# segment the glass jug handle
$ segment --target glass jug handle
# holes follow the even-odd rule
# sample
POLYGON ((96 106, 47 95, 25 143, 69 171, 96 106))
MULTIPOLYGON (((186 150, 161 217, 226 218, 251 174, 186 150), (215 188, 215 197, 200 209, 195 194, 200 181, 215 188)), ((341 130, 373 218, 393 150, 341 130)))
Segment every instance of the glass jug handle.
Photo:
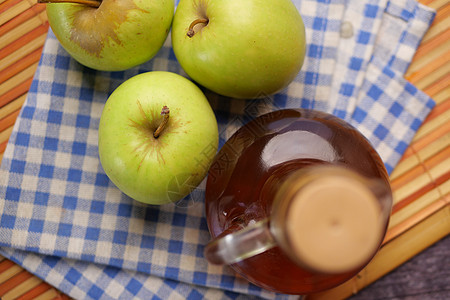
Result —
POLYGON ((235 232, 228 233, 224 235, 220 235, 206 246, 204 254, 206 259, 211 263, 216 264, 229 264, 236 263, 245 259, 256 255, 276 246, 275 240, 270 230, 269 223, 269 219, 264 219, 235 232))

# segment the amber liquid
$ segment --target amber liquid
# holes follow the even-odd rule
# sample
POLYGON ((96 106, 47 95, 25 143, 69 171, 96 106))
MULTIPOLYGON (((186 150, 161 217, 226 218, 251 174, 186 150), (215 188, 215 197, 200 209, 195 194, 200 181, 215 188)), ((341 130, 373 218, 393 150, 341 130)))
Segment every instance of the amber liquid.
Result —
MULTIPOLYGON (((270 216, 274 196, 282 182, 293 172, 303 168, 321 164, 338 164, 354 170, 360 174, 370 178, 380 178, 389 186, 389 180, 382 161, 366 139, 350 125, 331 115, 315 111, 290 109, 273 112, 259 117, 238 130, 221 149, 210 169, 206 189, 206 211, 209 230, 214 238, 240 229, 270 216)), ((302 268, 289 259, 278 246, 265 252, 232 265, 235 270, 252 283, 269 290, 287 294, 307 294, 331 288, 353 277, 362 267, 343 274, 322 274, 302 268)))

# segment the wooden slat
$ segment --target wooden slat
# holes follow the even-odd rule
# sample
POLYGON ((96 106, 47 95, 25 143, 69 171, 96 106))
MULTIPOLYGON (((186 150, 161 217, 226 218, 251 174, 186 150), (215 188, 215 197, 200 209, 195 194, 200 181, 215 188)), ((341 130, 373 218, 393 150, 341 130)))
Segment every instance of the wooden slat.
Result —
MULTIPOLYGON (((401 160, 392 173, 390 178, 394 181, 399 177, 410 171, 417 166, 422 164, 422 162, 427 160, 441 151, 447 148, 449 144, 450 135, 450 131, 446 130, 445 134, 441 136, 437 139, 427 144, 424 148, 419 151, 415 151, 414 148, 409 147, 408 151, 412 153, 405 159, 401 160)), ((442 128, 446 129, 445 127, 442 128)))
POLYGON ((31 7, 30 3, 28 1, 14 0, 9 0, 7 1, 6 1, 0 5, 0 25, 4 23, 13 18, 29 7, 31 7))
POLYGON ((38 63, 37 62, 32 65, 28 67, 11 78, 0 84, 0 96, 9 91, 14 89, 17 85, 18 82, 21 83, 26 81, 33 77, 38 65, 38 63))
POLYGON ((25 101, 26 97, 26 95, 22 95, 10 103, 2 107, 0 111, 0 120, 4 118, 15 111, 19 110, 25 101))
MULTIPOLYGON (((443 167, 438 165, 435 169, 430 170, 428 174, 424 174, 425 184, 418 182, 421 186, 413 191, 408 191, 404 198, 398 200, 394 206, 393 209, 390 226, 394 226, 406 219, 401 216, 407 215, 411 215, 417 212, 415 209, 416 205, 425 205, 431 204, 430 200, 437 201, 443 201, 444 206, 446 201, 444 195, 447 195, 448 184, 450 177, 450 172, 443 167), (435 195, 430 194, 430 191, 436 191, 435 195), (431 181, 426 176, 433 177, 431 181), (433 198, 429 196, 436 196, 433 198)), ((443 164, 449 162, 450 160, 446 160, 443 164)), ((423 179, 419 177, 418 180, 423 179)))
POLYGON ((448 1, 447 4, 441 7, 440 8, 437 12, 436 16, 433 23, 431 27, 427 32, 422 41, 422 45, 426 44, 428 42, 437 36, 443 33, 448 27, 449 8, 450 4, 448 1))
POLYGON ((443 58, 447 58, 447 63, 442 66, 442 59, 437 59, 422 69, 424 77, 417 81, 415 85, 419 90, 424 90, 430 86, 435 82, 446 76, 450 71, 450 51, 448 51, 443 58))
MULTIPOLYGON (((439 35, 431 39, 420 48, 416 51, 414 58, 413 66, 417 64, 417 61, 424 57, 424 56, 428 56, 428 53, 433 50, 439 48, 445 48, 445 42, 449 40, 450 34, 450 29, 448 29, 444 31, 439 35)), ((414 67, 413 67, 409 69, 407 73, 405 73, 405 77, 408 79, 412 72, 414 72, 414 67)), ((432 57, 435 59, 441 60, 446 57, 432 57)), ((419 73, 422 73, 422 69, 421 72, 419 73)), ((426 70, 426 68, 423 69, 426 70)))
POLYGON ((38 48, 43 46, 45 41, 47 30, 48 32, 48 23, 46 23, 37 27, 30 31, 25 34, 12 43, 0 50, 0 71, 12 64, 25 55, 38 48), (16 53, 21 50, 24 54, 16 53))
POLYGON ((418 72, 423 68, 425 68, 430 64, 437 58, 446 56, 450 48, 450 40, 446 39, 448 40, 444 40, 440 43, 438 47, 433 48, 427 52, 423 52, 422 56, 420 51, 415 56, 413 61, 410 66, 408 70, 409 75, 410 74, 418 72))
MULTIPOLYGON (((396 225, 391 227, 390 228, 385 237, 384 244, 389 242, 408 231, 409 229, 418 224, 438 211, 445 208, 449 206, 448 201, 449 195, 448 194, 444 197, 448 200, 446 201, 438 201, 430 202, 431 204, 422 208, 422 209, 407 218, 403 221, 396 225)), ((418 253, 422 250, 419 249, 417 253, 418 253)))
POLYGON ((450 181, 446 180, 440 183, 442 184, 436 184, 436 188, 432 189, 430 188, 428 192, 417 198, 402 209, 398 211, 392 215, 390 220, 389 229, 393 228, 407 221, 411 222, 411 218, 415 215, 426 209, 429 206, 433 206, 436 211, 449 204, 445 200, 450 192, 450 181))
MULTIPOLYGON (((404 156, 405 159, 412 155, 414 155, 419 152, 426 147, 431 144, 438 140, 442 137, 446 136, 450 133, 450 129, 449 126, 445 126, 445 124, 442 124, 442 126, 436 128, 433 132, 428 135, 424 135, 421 139, 414 140, 410 147, 407 151, 404 156)), ((445 141, 441 142, 444 146, 445 142, 445 141)))
MULTIPOLYGON (((26 94, 27 93, 32 82, 32 78, 31 77, 26 80, 17 84, 15 87, 5 92, 4 93, 1 89, 0 92, 0 108, 13 101, 19 97, 26 94)), ((0 85, 1 87, 1 82, 0 85)))
POLYGON ((19 284, 26 280, 27 280, 33 276, 33 275, 23 270, 21 272, 5 281, 4 283, 0 284, 0 297, 4 297, 5 294, 12 290, 19 284))
MULTIPOLYGON (((450 147, 445 147, 439 152, 438 152, 431 157, 427 159, 423 160, 417 156, 413 157, 418 159, 413 166, 414 167, 409 168, 407 172, 404 172, 395 177, 396 178, 391 177, 391 185, 393 190, 397 190, 422 174, 432 168, 438 165, 443 163, 446 159, 450 157, 450 147)), ((429 180, 432 180, 431 175, 429 180)))
POLYGON ((443 77, 429 86, 423 90, 424 92, 432 97, 432 95, 436 94, 445 89, 449 86, 450 78, 450 73, 447 73, 447 75, 443 77))
MULTIPOLYGON (((2 256, 2 261, 0 263, 0 274, 2 273, 13 266, 14 264, 14 263, 8 260, 5 260, 2 256)), ((0 282, 1 284, 1 280, 0 282)))
MULTIPOLYGON (((418 152, 425 148, 431 148, 429 147, 432 143, 434 145, 436 141, 440 140, 440 144, 436 144, 437 147, 439 145, 444 146, 447 144, 448 138, 447 134, 448 132, 448 127, 446 123, 443 123, 442 126, 436 127, 436 132, 437 130, 439 134, 435 134, 435 132, 434 131, 432 136, 430 137, 426 135, 422 136, 422 138, 418 139, 414 139, 413 142, 409 148, 405 151, 404 158, 408 158, 410 155, 414 155, 418 152), (430 142, 428 143, 422 143, 423 140, 428 141, 430 142)), ((423 123, 425 124, 421 127, 425 127, 428 126, 428 123, 423 123)), ((428 150, 431 151, 433 150, 428 150)))
POLYGON ((419 128, 414 138, 415 140, 419 140, 430 134, 434 131, 441 127, 448 127, 450 123, 449 124, 450 118, 450 110, 446 110, 446 111, 442 113, 438 116, 434 118, 431 118, 419 128))
POLYGON ((438 23, 437 23, 432 27, 430 29, 427 34, 423 39, 424 42, 429 42, 427 41, 431 40, 442 33, 443 32, 448 28, 448 25, 445 23, 449 21, 447 20, 445 20, 438 23))
POLYGON ((35 16, 12 29, 0 37, 0 45, 8 45, 35 28, 47 23, 44 21, 45 11, 35 16))
MULTIPOLYGON (((449 72, 449 67, 448 65, 450 61, 450 50, 445 53, 443 57, 439 57, 434 59, 431 63, 427 65, 418 71, 415 72, 411 71, 406 74, 405 78, 415 84, 417 88, 422 89, 432 83, 437 79, 445 75, 445 72, 449 72), (432 72, 437 72, 435 71, 444 73, 444 74, 437 76, 432 72), (448 61, 443 67, 442 61, 448 61)), ((450 32, 450 28, 448 31, 450 33, 450 32)), ((449 33, 449 39, 450 35, 449 33)))
POLYGON ((12 126, 15 122, 16 119, 20 112, 19 110, 10 114, 4 118, 0 120, 0 131, 2 131, 6 130, 12 126))
POLYGON ((13 126, 9 126, 11 127, 7 128, 4 130, 0 132, 0 144, 2 144, 8 141, 8 140, 13 129, 13 126))
POLYGON ((448 4, 448 0, 421 0, 419 2, 427 6, 436 10, 438 10, 442 8, 443 7, 448 4))
MULTIPOLYGON (((420 185, 419 186, 410 191, 403 189, 404 193, 402 198, 395 198, 395 203, 392 209, 391 221, 403 214, 412 214, 411 208, 415 201, 420 202, 420 198, 434 189, 441 197, 445 194, 440 190, 442 185, 446 184, 450 177, 450 172, 438 164, 430 170, 426 170, 425 174, 417 172, 419 175, 413 178, 409 172, 402 179, 414 178, 410 182, 420 185), (442 172, 439 175, 438 172, 442 172)), ((393 226, 397 223, 405 220, 401 219, 396 222, 391 222, 389 226, 393 226)), ((421 171, 422 166, 419 166, 416 170, 421 171)), ((402 187, 396 190, 401 191, 402 187)), ((408 187, 408 183, 403 186, 408 187)), ((442 164, 447 161, 446 158, 442 164)), ((436 198, 435 201, 440 200, 436 198)))
POLYGON ((446 101, 450 99, 450 85, 447 85, 449 86, 443 88, 443 89, 438 92, 434 93, 434 94, 432 97, 434 101, 438 104, 446 101))
POLYGON ((435 167, 420 175, 415 178, 400 188, 394 190, 394 200, 393 213, 395 213, 401 209, 409 209, 409 204, 415 201, 426 193, 433 189, 437 188, 440 184, 449 180, 450 178, 450 172, 448 169, 450 162, 450 157, 439 164, 435 166, 435 167))
MULTIPOLYGON (((11 265, 6 269, 1 272, 0 273, 0 285, 9 280, 9 279, 23 271, 23 269, 17 265, 16 265, 13 263, 8 261, 11 265)), ((0 296, 1 298, 1 294, 0 296)))
MULTIPOLYGON (((425 120, 424 123, 427 123, 440 115, 443 114, 450 109, 450 93, 445 101, 436 102, 436 106, 433 109, 429 114, 425 120)), ((447 124, 442 124, 440 125, 444 126, 447 124)))
POLYGON ((46 300, 63 299, 59 296, 61 296, 54 288, 50 289, 38 296, 32 299, 37 300, 46 300))
POLYGON ((3 295, 2 300, 15 299, 16 299, 23 295, 27 290, 31 290, 38 286, 38 285, 42 283, 42 280, 30 274, 29 278, 22 281, 22 279, 18 281, 18 284, 16 285, 11 289, 3 295))
POLYGON ((69 299, 67 296, 62 294, 46 283, 39 279, 4 257, 0 255, 0 298, 3 300, 20 300, 39 299, 43 300, 58 299, 60 300, 65 299, 69 299))
POLYGON ((26 286, 25 288, 24 286, 24 293, 15 299, 18 300, 39 299, 40 296, 41 298, 42 299, 53 299, 57 297, 56 291, 50 286, 48 284, 44 283, 40 283, 40 284, 36 286, 31 289, 26 286), (52 292, 53 295, 45 295, 46 292, 52 292), (46 298, 42 298, 43 295, 46 298), (48 291, 51 290, 53 291, 48 291))
MULTIPOLYGON (((48 19, 46 14, 41 14, 45 9, 45 5, 36 5, 32 7, 31 7, 24 11, 19 15, 7 21, 7 22, 0 26, 0 36, 4 35, 5 34, 19 25, 37 15, 42 16, 44 21, 48 19)), ((4 46, 6 45, 2 45, 2 47, 4 46)))
POLYGON ((5 81, 12 77, 16 75, 25 69, 36 63, 38 63, 41 55, 41 50, 39 45, 39 48, 35 50, 23 57, 16 63, 13 64, 9 66, 7 70, 0 71, 0 83, 2 78, 5 81))

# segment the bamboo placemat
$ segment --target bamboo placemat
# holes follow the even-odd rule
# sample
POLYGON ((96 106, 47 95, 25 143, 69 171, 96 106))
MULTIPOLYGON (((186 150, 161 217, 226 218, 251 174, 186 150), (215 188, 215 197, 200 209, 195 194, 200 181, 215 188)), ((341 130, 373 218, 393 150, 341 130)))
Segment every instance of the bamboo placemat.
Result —
MULTIPOLYGON (((358 276, 339 287, 326 292, 308 297, 314 299, 333 299, 346 298, 386 274, 450 233, 450 64, 450 0, 419 0, 420 2, 437 10, 437 16, 419 48, 407 73, 406 78, 434 99, 437 104, 417 133, 412 143, 391 176, 394 193, 394 205, 389 230, 381 250, 374 259, 358 276)), ((0 0, 0 164, 9 137, 21 107, 24 102, 40 57, 48 28, 48 23, 44 5, 35 3, 38 0, 0 0)), ((68 299, 68 297, 7 259, 0 257, 0 299, 68 299)))

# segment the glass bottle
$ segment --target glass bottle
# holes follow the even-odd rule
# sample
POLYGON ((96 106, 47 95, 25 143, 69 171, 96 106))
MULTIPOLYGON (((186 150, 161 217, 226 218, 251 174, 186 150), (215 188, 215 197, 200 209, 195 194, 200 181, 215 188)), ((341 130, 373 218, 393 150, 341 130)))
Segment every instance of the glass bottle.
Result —
POLYGON ((249 281, 265 289, 286 294, 306 294, 321 291, 335 286, 353 277, 368 263, 378 250, 386 233, 392 202, 392 196, 388 176, 380 157, 367 140, 355 128, 338 118, 319 111, 299 109, 285 109, 262 115, 239 129, 219 151, 210 169, 206 187, 206 213, 209 230, 214 240, 205 247, 205 256, 211 263, 228 264, 249 281))

